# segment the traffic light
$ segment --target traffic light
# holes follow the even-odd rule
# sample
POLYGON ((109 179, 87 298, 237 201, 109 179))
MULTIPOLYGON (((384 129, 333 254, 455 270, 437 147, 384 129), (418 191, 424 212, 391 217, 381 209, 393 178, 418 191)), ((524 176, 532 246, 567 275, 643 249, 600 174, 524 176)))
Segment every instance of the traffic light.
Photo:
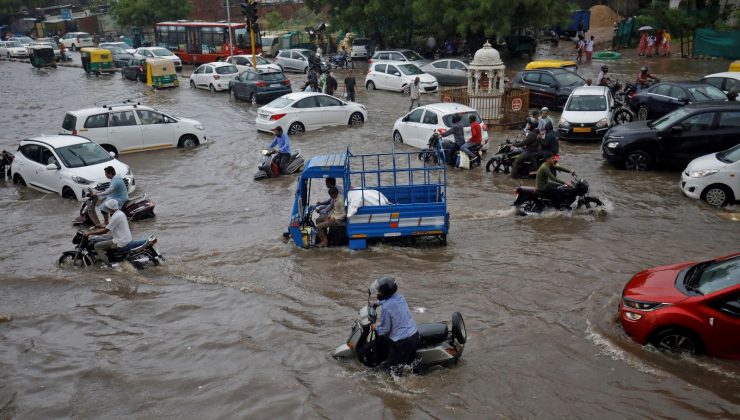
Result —
POLYGON ((257 7, 258 5, 257 1, 242 0, 239 3, 242 13, 246 16, 247 20, 253 21, 257 21, 257 7))

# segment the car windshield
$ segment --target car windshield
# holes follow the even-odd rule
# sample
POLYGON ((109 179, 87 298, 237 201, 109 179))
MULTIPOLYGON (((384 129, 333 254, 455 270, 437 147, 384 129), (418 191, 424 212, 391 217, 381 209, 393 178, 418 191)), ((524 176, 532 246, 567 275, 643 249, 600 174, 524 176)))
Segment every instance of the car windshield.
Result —
POLYGON ((585 80, 576 74, 568 71, 555 75, 556 79, 561 86, 580 86, 585 85, 585 80))
MULTIPOLYGON (((259 56, 257 56, 257 65, 266 65, 271 64, 271 62, 264 58, 259 56)), ((251 59, 250 60, 251 62, 251 59)))
POLYGON ((220 75, 227 74, 234 74, 238 73, 238 69, 233 65, 228 65, 224 66, 221 66, 216 68, 215 70, 217 74, 222 74, 220 75))
POLYGON ((127 53, 123 48, 115 46, 109 46, 104 48, 107 49, 113 54, 127 54, 127 53))
POLYGON ((648 126, 660 130, 666 130, 685 117, 691 112, 685 109, 687 108, 678 108, 678 109, 652 122, 648 123, 648 126))
POLYGON ((17 41, 9 41, 4 45, 7 47, 21 47, 21 44, 17 41))
POLYGON ((727 100, 727 96, 723 92, 717 88, 713 86, 707 86, 693 87, 687 88, 693 97, 697 102, 717 100, 727 100))
POLYGON ((728 163, 734 163, 740 161, 740 143, 734 147, 728 150, 722 152, 718 152, 716 156, 719 160, 728 163))
POLYGON ((290 105, 294 102, 292 99, 282 98, 278 98, 267 104, 266 107, 279 109, 284 108, 290 105))
POLYGON ((33 39, 29 37, 18 37, 17 40, 19 42, 22 44, 29 44, 33 42, 33 39))
POLYGON ((422 57, 417 53, 411 50, 407 50, 402 52, 408 61, 414 61, 423 60, 423 57, 422 57))
POLYGON ((461 122, 463 123, 463 127, 469 127, 470 123, 469 119, 470 115, 475 115, 477 123, 481 123, 482 121, 476 111, 468 111, 470 112, 465 112, 449 114, 443 116, 442 119, 444 123, 447 127, 452 127, 453 123, 452 124, 452 119, 454 115, 458 114, 462 116, 461 122))
POLYGON ((368 45, 370 41, 369 39, 359 38, 357 39, 355 39, 352 43, 353 46, 363 46, 368 45))
POLYGON ((174 54, 170 51, 164 48, 159 48, 151 50, 154 55, 157 56, 161 57, 170 56, 174 54))
POLYGON ((260 80, 267 81, 281 81, 285 79, 285 77, 282 73, 278 72, 274 72, 276 73, 269 73, 261 74, 260 76, 260 80))
POLYGON ((98 144, 91 142, 86 142, 56 149, 57 153, 67 168, 75 168, 94 165, 112 160, 114 159, 103 149, 98 144))
POLYGON ((701 293, 705 295, 711 293, 733 286, 740 284, 740 256, 736 256, 722 261, 697 264, 689 270, 686 277, 688 285, 696 289, 701 293))
POLYGON ((588 95, 574 95, 570 97, 566 110, 571 111, 606 111, 606 99, 604 96, 588 95))
POLYGON ((417 75, 425 73, 416 66, 417 65, 410 64, 404 64, 396 66, 406 75, 417 75))

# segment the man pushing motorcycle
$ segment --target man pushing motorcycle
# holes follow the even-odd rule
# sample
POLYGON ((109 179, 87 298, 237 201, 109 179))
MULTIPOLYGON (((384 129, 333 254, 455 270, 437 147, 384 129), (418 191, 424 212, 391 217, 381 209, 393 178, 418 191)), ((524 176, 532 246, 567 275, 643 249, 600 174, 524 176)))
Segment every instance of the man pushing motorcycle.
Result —
POLYGON ((397 292, 397 285, 393 277, 383 277, 374 281, 371 288, 376 290, 378 303, 382 308, 379 324, 372 324, 371 328, 377 332, 380 337, 385 337, 388 344, 389 350, 386 362, 393 374, 398 374, 404 366, 416 365, 416 351, 420 343, 420 338, 417 327, 407 303, 402 295, 397 292))

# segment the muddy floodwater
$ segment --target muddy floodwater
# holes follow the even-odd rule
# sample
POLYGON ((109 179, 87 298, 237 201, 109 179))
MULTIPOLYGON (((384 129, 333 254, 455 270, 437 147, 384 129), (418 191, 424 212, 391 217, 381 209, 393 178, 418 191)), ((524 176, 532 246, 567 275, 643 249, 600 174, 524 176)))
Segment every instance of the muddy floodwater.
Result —
MULTIPOLYGON (((0 324, 0 418, 381 418, 740 418, 740 363, 701 357, 674 358, 636 345, 621 331, 616 314, 623 284, 640 269, 681 261, 706 259, 740 251, 740 208, 715 209, 681 195, 678 171, 631 173, 604 164, 597 143, 561 143, 561 162, 589 181, 592 195, 606 202, 605 210, 517 217, 510 206, 517 182, 481 169, 447 171, 451 231, 446 248, 430 242, 418 247, 378 245, 359 252, 342 249, 301 249, 282 241, 292 205, 296 177, 253 182, 260 151, 271 139, 255 131, 256 106, 230 100, 228 94, 189 89, 185 78, 178 89, 155 91, 118 77, 87 77, 76 67, 36 72, 26 63, 0 62, 2 149, 15 150, 23 137, 59 132, 65 111, 129 99, 205 123, 210 142, 193 150, 168 150, 125 155, 120 158, 134 170, 139 191, 156 201, 156 218, 131 224, 134 238, 156 234, 167 261, 160 267, 138 272, 126 264, 114 269, 61 269, 55 263, 63 251, 71 249, 78 203, 0 182, 0 314, 13 318, 0 324), (395 275, 418 323, 448 320, 454 310, 464 314, 469 340, 459 364, 421 376, 396 378, 366 370, 357 361, 335 362, 328 353, 346 339, 369 282, 383 274, 395 275)), ((392 123, 408 109, 408 99, 398 94, 360 89, 356 99, 368 107, 370 120, 360 127, 323 129, 291 138, 307 157, 346 150, 369 153, 390 151, 392 123)), ((650 71, 666 80, 693 79, 727 69, 728 62, 652 58, 650 71)), ((608 64, 620 80, 633 80, 643 60, 628 58, 608 64)), ((602 62, 594 61, 578 71, 594 79, 602 62)), ((514 132, 490 132, 493 148, 514 132)), ((511 73, 526 61, 506 60, 511 73)), ((302 85, 303 75, 291 75, 294 86, 302 85)), ((421 98, 427 102, 439 100, 439 94, 421 98)))

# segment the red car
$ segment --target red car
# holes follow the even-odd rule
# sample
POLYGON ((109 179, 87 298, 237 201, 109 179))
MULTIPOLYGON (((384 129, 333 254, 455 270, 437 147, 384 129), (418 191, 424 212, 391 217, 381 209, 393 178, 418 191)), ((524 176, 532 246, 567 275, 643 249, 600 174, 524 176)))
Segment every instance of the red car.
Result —
POLYGON ((698 263, 688 262, 648 269, 636 274, 624 287, 619 312, 623 328, 635 341, 643 345, 650 343, 659 349, 680 353, 700 354, 740 360, 740 252, 732 255, 698 263))

